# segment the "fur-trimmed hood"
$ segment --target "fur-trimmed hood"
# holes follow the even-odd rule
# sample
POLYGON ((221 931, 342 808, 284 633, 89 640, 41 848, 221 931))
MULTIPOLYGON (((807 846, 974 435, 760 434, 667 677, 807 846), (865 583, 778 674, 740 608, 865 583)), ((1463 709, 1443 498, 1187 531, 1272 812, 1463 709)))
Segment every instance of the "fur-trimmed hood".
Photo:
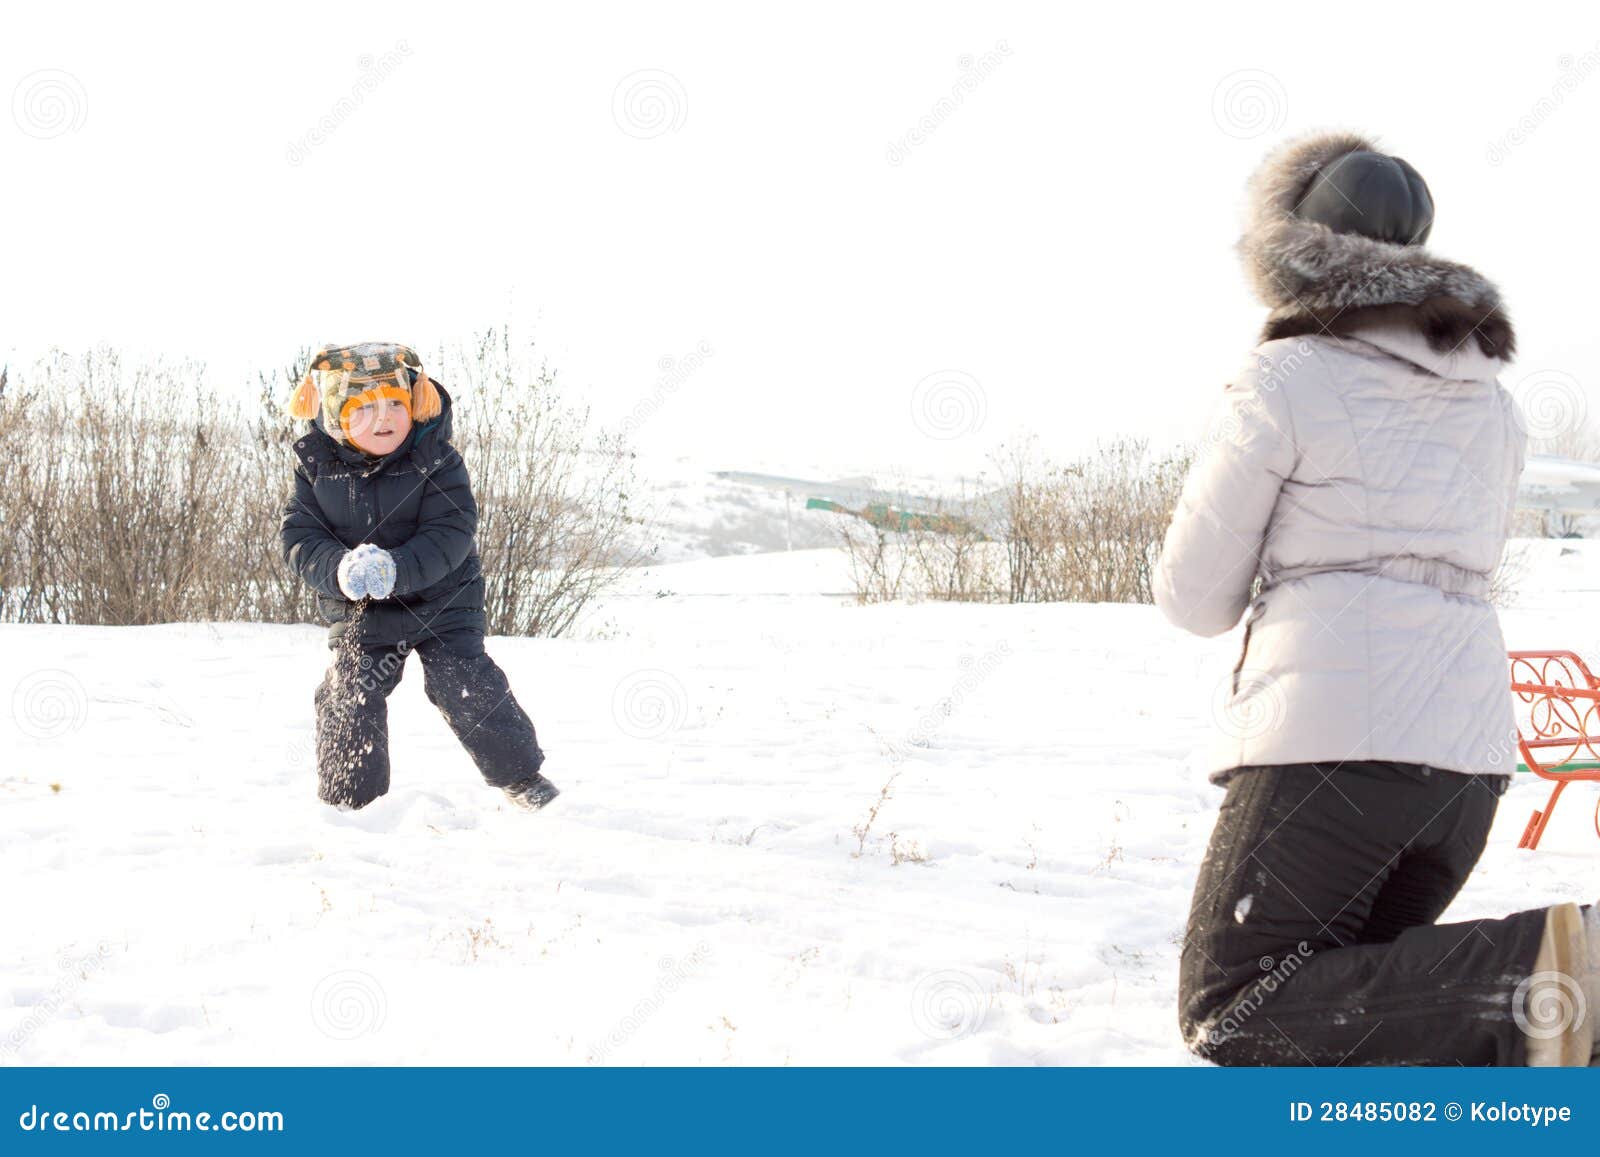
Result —
POLYGON ((1402 246, 1351 233, 1337 233, 1323 225, 1296 217, 1294 211, 1316 173, 1340 157, 1358 151, 1380 151, 1374 142, 1351 132, 1320 133, 1292 140, 1269 155, 1250 181, 1246 229, 1238 246, 1256 296, 1271 309, 1262 340, 1320 334, 1351 336, 1359 330, 1400 325, 1415 329, 1439 354, 1457 350, 1471 337, 1485 356, 1507 361, 1515 351, 1515 336, 1497 287, 1471 268, 1439 258, 1420 246, 1402 246))

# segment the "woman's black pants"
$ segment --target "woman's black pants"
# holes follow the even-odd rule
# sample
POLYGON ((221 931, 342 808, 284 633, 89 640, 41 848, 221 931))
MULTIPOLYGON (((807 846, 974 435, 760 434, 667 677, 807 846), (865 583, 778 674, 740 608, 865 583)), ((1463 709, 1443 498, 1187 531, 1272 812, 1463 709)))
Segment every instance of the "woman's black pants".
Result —
POLYGON ((1509 777, 1470 775, 1399 763, 1350 762, 1241 768, 1226 776, 1227 793, 1196 886, 1181 958, 1179 1024, 1192 1051, 1224 1065, 1523 1064, 1526 1044, 1512 1007, 1519 985, 1532 973, 1545 923, 1543 907, 1498 919, 1435 924, 1475 867, 1509 777))

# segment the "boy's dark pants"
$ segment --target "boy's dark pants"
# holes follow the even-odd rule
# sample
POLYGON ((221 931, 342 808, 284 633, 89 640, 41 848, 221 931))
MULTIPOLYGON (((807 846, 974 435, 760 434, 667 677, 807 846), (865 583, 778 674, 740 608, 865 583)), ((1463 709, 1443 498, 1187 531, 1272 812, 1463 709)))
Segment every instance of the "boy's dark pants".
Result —
POLYGON ((543 761, 532 722, 513 697, 504 673, 485 652, 482 633, 468 630, 429 635, 411 647, 337 648, 334 661, 315 693, 320 798, 327 803, 361 808, 388 791, 390 780, 386 699, 400 680, 409 650, 421 655, 426 696, 441 712, 490 785, 501 788, 535 777, 543 761))
POLYGON ((1523 1064, 1526 1042, 1513 1016, 1513 993, 1533 969, 1547 913, 1542 908, 1501 919, 1436 925, 1479 858, 1508 777, 1468 775, 1405 764, 1371 762, 1246 768, 1233 772, 1194 894, 1180 971, 1180 1025, 1193 1052, 1224 1065, 1523 1064))

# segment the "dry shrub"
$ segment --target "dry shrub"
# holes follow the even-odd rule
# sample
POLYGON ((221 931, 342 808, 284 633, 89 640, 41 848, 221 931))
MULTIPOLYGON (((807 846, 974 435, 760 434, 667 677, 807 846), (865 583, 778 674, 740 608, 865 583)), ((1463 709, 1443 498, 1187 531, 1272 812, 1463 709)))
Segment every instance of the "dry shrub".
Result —
POLYGON ((1491 576, 1488 600, 1491 605, 1502 609, 1514 606, 1519 597, 1521 585, 1530 566, 1528 547, 1508 543, 1498 566, 1491 576))
POLYGON ((991 529, 999 523, 1000 495, 980 494, 975 484, 965 481, 952 500, 935 505, 930 516, 913 520, 906 530, 905 547, 920 594, 932 600, 964 602, 992 602, 1004 597, 1006 574, 1003 554, 991 537, 991 529))
POLYGON ((194 364, 157 362, 128 367, 114 351, 99 348, 80 358, 57 352, 43 361, 30 376, 9 385, 0 405, 4 466, 0 468, 0 517, 5 545, 0 561, 0 617, 16 622, 133 624, 255 617, 253 590, 240 580, 235 549, 245 537, 240 499, 266 483, 246 449, 246 414, 211 393, 194 364))
POLYGON ((1123 439, 1099 446, 1091 455, 1063 466, 1036 461, 1030 446, 1003 453, 1002 464, 1007 476, 1004 535, 1008 564, 1010 602, 1153 602, 1152 571, 1191 461, 1188 452, 1154 457, 1143 440, 1123 439))
POLYGON ((1004 597, 1003 559, 990 533, 996 521, 994 495, 982 495, 975 484, 964 480, 956 494, 932 500, 911 495, 907 486, 897 487, 890 501, 862 512, 866 516, 840 515, 834 530, 846 555, 857 600, 866 604, 898 599, 979 602, 992 602, 1004 597))
POLYGON ((620 436, 592 429, 589 411, 568 407, 561 399, 555 372, 542 362, 534 367, 530 353, 517 350, 507 329, 489 331, 469 346, 443 356, 440 377, 456 398, 454 443, 466 459, 479 509, 478 542, 486 579, 486 609, 490 634, 556 636, 568 629, 585 606, 617 582, 626 567, 643 562, 652 553, 645 538, 634 532, 641 520, 630 506, 637 482, 633 454, 620 436))
POLYGON ((843 517, 839 530, 859 602, 870 603, 902 598, 953 601, 1052 602, 1152 602, 1151 572, 1189 465, 1188 453, 1155 457, 1141 440, 1120 440, 1102 446, 1080 460, 1059 466, 1041 458, 1032 442, 1000 451, 995 458, 1005 485, 985 495, 974 486, 936 503, 906 501, 907 516, 890 507, 871 520, 843 517))
MULTIPOLYGON (((1562 458, 1590 464, 1600 463, 1600 427, 1585 419, 1547 436, 1529 436, 1527 454, 1562 458)), ((1595 514, 1541 509, 1519 509, 1513 514, 1511 537, 1534 538, 1578 538, 1595 529, 1595 514)))
POLYGON ((1572 425, 1565 425, 1548 435, 1531 434, 1528 439, 1527 454, 1562 458, 1591 463, 1600 462, 1600 427, 1589 421, 1581 419, 1572 425))
POLYGON ((858 602, 864 604, 894 601, 901 597, 908 557, 899 542, 897 534, 882 525, 851 516, 840 516, 837 526, 840 544, 845 553, 850 571, 851 581, 858 602))

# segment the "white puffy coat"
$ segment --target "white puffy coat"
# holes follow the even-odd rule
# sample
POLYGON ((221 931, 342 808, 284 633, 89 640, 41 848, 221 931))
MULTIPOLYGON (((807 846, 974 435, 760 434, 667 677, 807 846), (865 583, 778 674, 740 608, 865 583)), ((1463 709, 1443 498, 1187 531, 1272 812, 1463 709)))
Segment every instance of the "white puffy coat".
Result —
MULTIPOLYGON (((1504 640, 1487 594, 1504 550, 1524 456, 1524 437, 1512 399, 1496 380, 1511 346, 1511 330, 1487 281, 1461 290, 1471 271, 1407 250, 1400 283, 1383 271, 1352 300, 1350 286, 1328 285, 1356 262, 1369 277, 1374 243, 1360 238, 1353 258, 1343 235, 1306 236, 1258 203, 1258 219, 1284 236, 1246 235, 1245 256, 1275 278, 1286 264, 1303 279, 1275 300, 1268 336, 1232 385, 1183 491, 1154 576, 1155 601, 1175 625, 1209 637, 1247 620, 1237 669, 1212 699, 1221 739, 1207 763, 1212 773, 1247 765, 1366 760, 1399 761, 1470 773, 1508 773, 1516 767, 1515 733, 1504 640), (1443 293, 1425 283, 1430 269, 1454 283, 1443 293), (1302 260, 1308 242, 1319 246, 1319 266, 1302 260), (1489 333, 1472 319, 1493 316, 1489 333)), ((1305 166, 1304 150, 1329 142, 1321 137, 1288 159, 1305 166)))

